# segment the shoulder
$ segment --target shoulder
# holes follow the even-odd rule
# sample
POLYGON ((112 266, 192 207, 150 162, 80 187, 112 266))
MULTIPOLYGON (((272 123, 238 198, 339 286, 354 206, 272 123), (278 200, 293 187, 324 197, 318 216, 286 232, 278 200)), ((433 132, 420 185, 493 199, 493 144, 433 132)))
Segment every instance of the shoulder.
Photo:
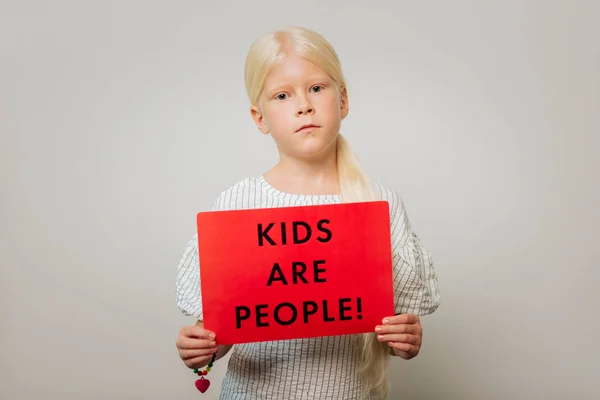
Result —
POLYGON ((379 181, 374 181, 372 186, 375 195, 377 199, 387 201, 389 205, 390 221, 392 225, 392 232, 394 236, 398 235, 403 238, 403 242, 406 236, 406 232, 411 229, 411 225, 405 206, 405 204, 401 195, 397 190, 379 181))
POLYGON ((376 180, 373 185, 373 190, 378 200, 383 200, 388 202, 390 210, 390 230, 392 242, 394 249, 401 249, 407 244, 410 239, 412 228, 402 197, 398 191, 376 180))
POLYGON ((381 200, 387 201, 390 206, 390 213, 395 214, 404 212, 404 204, 401 196, 399 192, 393 188, 385 184, 380 181, 374 181, 372 185, 373 189, 376 199, 381 200))
POLYGON ((251 177, 247 177, 235 183, 220 193, 214 201, 212 209, 214 211, 219 211, 251 208, 257 197, 259 196, 256 195, 264 190, 260 177, 251 177))

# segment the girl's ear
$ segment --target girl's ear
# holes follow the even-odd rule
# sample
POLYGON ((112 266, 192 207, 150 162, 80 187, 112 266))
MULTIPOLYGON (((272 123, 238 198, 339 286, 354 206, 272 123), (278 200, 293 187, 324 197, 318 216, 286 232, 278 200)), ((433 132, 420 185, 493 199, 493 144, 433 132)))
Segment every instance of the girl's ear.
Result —
POLYGON ((340 98, 341 118, 343 119, 347 116, 349 112, 348 99, 347 89, 345 87, 341 93, 340 98))
POLYGON ((264 134, 269 134, 269 130, 264 117, 260 109, 256 106, 252 106, 250 111, 253 119, 256 125, 260 132, 264 134))

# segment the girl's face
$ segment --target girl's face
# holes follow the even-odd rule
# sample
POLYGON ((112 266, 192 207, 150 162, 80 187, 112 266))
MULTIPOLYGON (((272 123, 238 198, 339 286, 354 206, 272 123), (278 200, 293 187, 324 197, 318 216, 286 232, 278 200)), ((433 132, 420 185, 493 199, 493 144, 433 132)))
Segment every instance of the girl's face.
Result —
POLYGON ((320 68, 312 63, 294 55, 288 55, 282 62, 273 67, 260 98, 260 107, 252 107, 251 112, 256 125, 263 134, 271 134, 281 154, 292 158, 307 160, 322 156, 333 150, 342 120, 348 113, 347 91, 340 93, 333 79, 320 68))

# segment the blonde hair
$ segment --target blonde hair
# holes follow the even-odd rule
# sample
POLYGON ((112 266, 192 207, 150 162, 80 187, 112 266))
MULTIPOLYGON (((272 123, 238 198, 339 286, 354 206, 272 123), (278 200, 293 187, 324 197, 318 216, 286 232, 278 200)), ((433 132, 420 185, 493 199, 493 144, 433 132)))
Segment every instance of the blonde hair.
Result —
MULTIPOLYGON (((302 27, 292 27, 269 32, 256 40, 252 45, 247 56, 245 67, 245 84, 250 103, 254 106, 259 106, 261 94, 273 66, 284 58, 287 53, 291 53, 317 65, 327 73, 336 83, 341 94, 346 88, 346 84, 341 68, 341 64, 337 54, 333 48, 320 34, 302 27)), ((342 135, 338 134, 336 143, 337 165, 341 195, 344 202, 353 202, 374 200, 375 196, 368 178, 353 153, 347 141, 342 135)), ((385 399, 388 390, 387 369, 390 353, 390 347, 385 343, 379 342, 373 332, 357 336, 361 353, 361 374, 369 392, 375 392, 385 399)))

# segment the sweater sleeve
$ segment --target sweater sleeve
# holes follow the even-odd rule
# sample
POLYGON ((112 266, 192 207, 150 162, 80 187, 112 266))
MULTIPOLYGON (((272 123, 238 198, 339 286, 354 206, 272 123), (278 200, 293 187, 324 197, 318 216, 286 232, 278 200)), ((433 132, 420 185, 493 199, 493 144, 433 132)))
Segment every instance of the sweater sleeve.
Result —
MULTIPOLYGON (((185 315, 195 317, 199 320, 203 320, 203 308, 201 288, 201 277, 199 261, 198 236, 197 231, 192 238, 187 244, 177 265, 176 284, 176 303, 181 312, 185 315)), ((214 201, 210 211, 224 211, 228 210, 241 209, 247 206, 245 202, 250 197, 248 193, 253 192, 252 184, 248 179, 244 179, 225 190, 221 192, 214 201)))
MULTIPOLYGON (((199 320, 203 320, 203 309, 201 287, 199 258, 198 241, 198 235, 196 232, 193 237, 187 244, 177 265, 176 284, 176 305, 185 316, 193 316, 199 320)), ((215 201, 210 211, 214 211, 222 209, 223 198, 226 194, 222 193, 215 201)))
POLYGON ((432 314, 439 306, 441 301, 437 277, 434 267, 432 258, 428 251, 423 247, 418 236, 412 228, 402 200, 396 192, 381 186, 381 194, 383 199, 388 201, 390 208, 391 237, 392 249, 395 314, 406 313, 421 315, 432 314))
POLYGON ((196 317, 199 321, 203 319, 202 297, 200 287, 200 277, 198 251, 197 233, 188 243, 184 250, 177 266, 176 289, 176 298, 177 306, 184 315, 196 317))

